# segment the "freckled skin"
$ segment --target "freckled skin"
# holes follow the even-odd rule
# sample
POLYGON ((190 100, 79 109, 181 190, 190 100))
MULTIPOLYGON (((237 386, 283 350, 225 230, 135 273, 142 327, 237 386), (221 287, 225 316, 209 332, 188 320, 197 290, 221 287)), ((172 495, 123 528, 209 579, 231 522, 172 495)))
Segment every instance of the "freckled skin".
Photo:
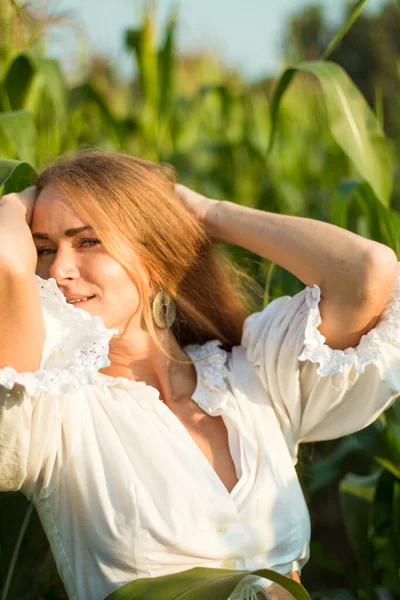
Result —
POLYGON ((75 293, 80 296, 93 294, 97 296, 80 307, 94 316, 101 316, 107 328, 118 328, 120 332, 127 333, 131 327, 136 328, 140 326, 139 301, 139 290, 126 271, 104 248, 101 243, 95 244, 84 240, 97 238, 95 231, 84 231, 72 238, 65 237, 64 233, 67 229, 81 227, 89 224, 82 220, 65 195, 54 185, 47 185, 36 200, 31 229, 32 233, 39 232, 47 234, 51 240, 35 240, 37 249, 47 249, 38 259, 36 274, 45 279, 54 278, 63 293, 75 293))

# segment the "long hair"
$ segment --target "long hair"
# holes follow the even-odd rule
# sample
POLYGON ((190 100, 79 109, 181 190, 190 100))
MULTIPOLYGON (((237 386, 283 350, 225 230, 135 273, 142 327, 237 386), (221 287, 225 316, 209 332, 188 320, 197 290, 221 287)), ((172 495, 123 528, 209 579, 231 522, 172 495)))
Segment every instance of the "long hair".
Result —
POLYGON ((244 319, 254 308, 254 290, 259 291, 254 281, 241 269, 233 264, 221 249, 210 242, 204 229, 183 203, 174 188, 175 172, 172 167, 154 163, 116 152, 90 151, 59 159, 39 174, 35 184, 39 192, 47 185, 54 184, 66 195, 77 212, 93 228, 106 250, 123 266, 138 285, 140 293, 140 306, 145 324, 156 344, 160 346, 152 316, 152 294, 147 293, 142 276, 135 268, 134 252, 140 257, 151 278, 154 295, 163 288, 174 299, 177 311, 172 330, 180 346, 205 342, 212 339, 219 339, 227 350, 240 343, 244 319))

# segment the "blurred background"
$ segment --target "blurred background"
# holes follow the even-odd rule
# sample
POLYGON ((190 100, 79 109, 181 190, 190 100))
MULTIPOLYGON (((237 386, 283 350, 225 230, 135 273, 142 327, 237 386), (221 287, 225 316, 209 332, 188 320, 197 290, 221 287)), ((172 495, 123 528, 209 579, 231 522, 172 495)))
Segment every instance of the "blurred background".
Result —
MULTIPOLYGON (((400 60, 400 3, 395 0, 324 1, 317 4, 301 0, 213 0, 158 0, 61 0, 33 1, 0 0, 0 193, 25 188, 34 173, 62 154, 86 148, 114 149, 175 166, 180 181, 209 196, 265 210, 328 221, 399 250, 400 60)), ((303 446, 297 468, 311 513, 313 530, 310 560, 302 573, 303 583, 314 600, 391 600, 400 598, 400 407, 398 402, 370 427, 345 439, 303 446)), ((21 493, 1 493, 0 498, 0 600, 58 600, 66 597, 36 512, 21 493)), ((227 249, 265 289, 263 304, 281 295, 298 293, 305 286, 289 273, 238 248, 227 249)))

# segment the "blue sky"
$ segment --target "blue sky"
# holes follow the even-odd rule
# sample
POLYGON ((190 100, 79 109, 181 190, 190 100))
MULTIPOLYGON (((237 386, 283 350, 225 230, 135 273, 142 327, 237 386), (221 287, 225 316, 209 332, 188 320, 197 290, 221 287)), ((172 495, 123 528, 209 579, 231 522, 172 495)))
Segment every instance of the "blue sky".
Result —
MULTIPOLYGON (((310 2, 303 0, 180 0, 180 14, 178 34, 178 44, 180 48, 190 50, 202 48, 218 52, 228 65, 239 68, 250 79, 276 71, 279 67, 280 42, 288 16, 310 2)), ((132 62, 123 49, 123 31, 129 27, 135 27, 140 21, 141 0, 48 0, 52 14, 68 13, 73 17, 72 21, 86 35, 78 37, 70 28, 56 28, 47 40, 50 54, 61 59, 66 69, 71 71, 76 63, 79 45, 78 39, 87 38, 86 46, 89 51, 103 53, 112 64, 128 75, 133 70, 132 62)), ((347 0, 319 0, 332 22, 339 22, 341 11, 347 0)), ((177 0, 157 0, 160 28, 177 0)), ((368 0, 367 9, 374 10, 383 4, 383 0, 368 0)))

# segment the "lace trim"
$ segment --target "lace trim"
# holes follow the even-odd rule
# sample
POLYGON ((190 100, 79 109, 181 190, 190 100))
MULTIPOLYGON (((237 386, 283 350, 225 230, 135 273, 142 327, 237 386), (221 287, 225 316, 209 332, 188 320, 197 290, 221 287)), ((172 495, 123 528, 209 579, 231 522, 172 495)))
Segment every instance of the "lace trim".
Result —
POLYGON ((343 372, 345 364, 352 363, 359 373, 364 373, 366 366, 377 359, 381 351, 382 342, 400 342, 400 263, 398 263, 397 278, 389 299, 375 327, 362 337, 357 347, 343 350, 332 349, 325 343, 326 339, 317 328, 322 323, 319 306, 321 291, 316 283, 312 288, 307 286, 305 299, 309 309, 305 331, 304 349, 297 360, 304 361, 308 360, 319 364, 317 374, 321 376, 328 376, 343 372))
POLYGON ((202 345, 193 344, 185 347, 184 349, 193 361, 197 372, 198 380, 197 386, 192 398, 201 408, 210 414, 215 414, 220 413, 225 410, 227 402, 227 393, 228 389, 226 375, 227 377, 228 370, 226 365, 228 353, 220 347, 223 343, 218 340, 211 340, 202 345))
POLYGON ((106 328, 101 317, 91 315, 86 311, 68 304, 53 278, 44 280, 37 276, 44 317, 46 336, 39 370, 32 372, 18 373, 11 366, 0 370, 0 384, 7 389, 11 390, 15 384, 23 385, 29 395, 35 397, 44 392, 65 394, 74 391, 84 385, 94 383, 93 375, 101 368, 110 364, 108 356, 110 338, 119 330, 106 328))

